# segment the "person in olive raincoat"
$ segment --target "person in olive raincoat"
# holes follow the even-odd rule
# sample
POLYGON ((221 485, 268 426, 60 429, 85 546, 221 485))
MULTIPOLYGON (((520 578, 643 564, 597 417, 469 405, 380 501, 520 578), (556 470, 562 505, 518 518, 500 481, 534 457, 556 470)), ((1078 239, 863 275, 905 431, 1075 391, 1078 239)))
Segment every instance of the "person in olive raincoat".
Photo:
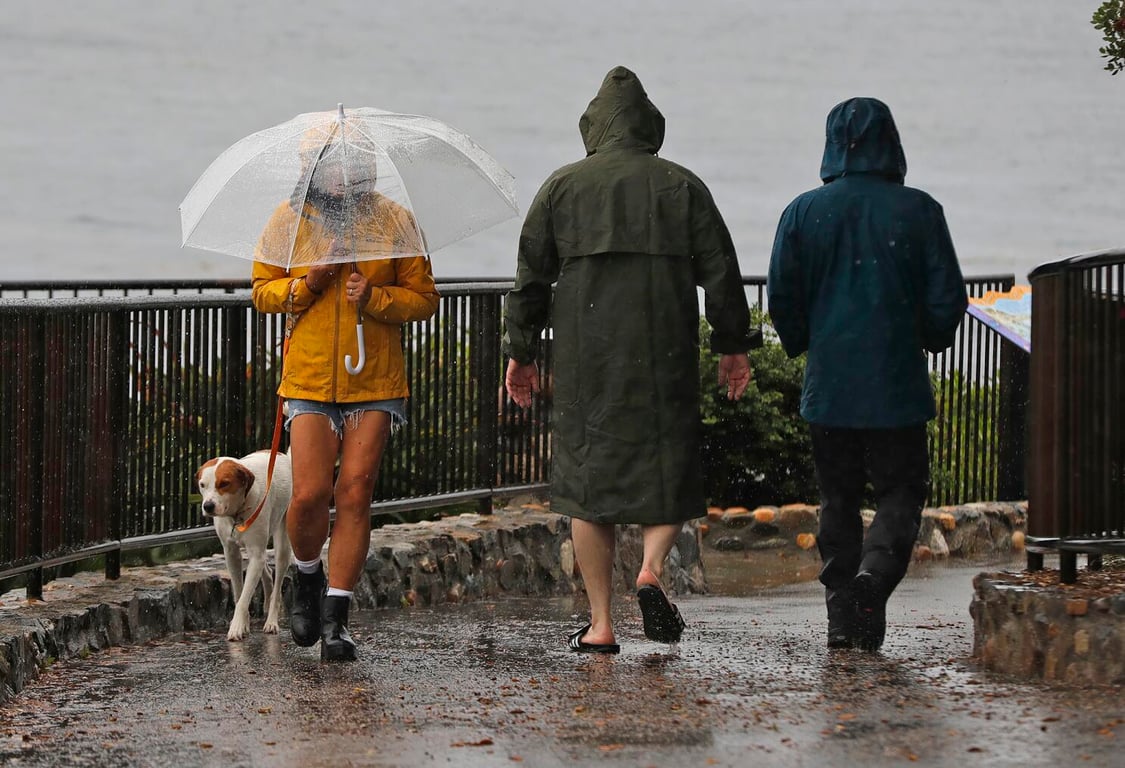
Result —
POLYGON ((787 354, 792 357, 808 352, 800 413, 810 423, 814 461, 822 497, 818 545, 823 564, 819 578, 826 588, 829 647, 880 648, 885 635, 885 603, 907 570, 929 486, 929 462, 925 424, 936 415, 926 353, 949 348, 967 305, 966 291, 941 205, 925 192, 905 186, 906 160, 889 107, 874 98, 852 98, 834 107, 828 116, 820 186, 797 197, 782 214, 774 242, 767 284, 770 317, 787 354), (872 484, 877 511, 865 540, 859 508, 868 479, 872 484))
POLYGON ((571 517, 574 547, 591 610, 590 622, 568 638, 575 651, 614 653, 618 651, 610 614, 616 524, 643 525, 644 557, 636 582, 647 637, 662 642, 677 642, 685 624, 659 583, 665 561, 685 521, 706 514, 700 460, 698 285, 703 287, 712 348, 721 354, 717 379, 732 400, 741 396, 752 375, 745 352, 760 342, 760 334, 751 333, 748 307, 732 240, 707 187, 687 169, 656 156, 664 137, 664 121, 633 72, 619 66, 610 71, 578 124, 588 157, 552 173, 530 204, 519 241, 517 277, 505 304, 504 353, 510 358, 505 385, 512 400, 525 408, 540 385, 535 362, 542 330, 551 321, 554 357, 551 509, 571 517))

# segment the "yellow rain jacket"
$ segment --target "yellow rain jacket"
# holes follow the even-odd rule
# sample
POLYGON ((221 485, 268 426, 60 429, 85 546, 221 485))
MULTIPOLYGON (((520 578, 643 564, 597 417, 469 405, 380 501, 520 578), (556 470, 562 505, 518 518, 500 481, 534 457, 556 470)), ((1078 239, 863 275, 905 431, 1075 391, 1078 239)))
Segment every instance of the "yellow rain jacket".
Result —
MULTIPOLYGON (((359 261, 357 265, 373 287, 363 313, 366 356, 365 368, 353 376, 344 367, 344 355, 350 355, 354 364, 358 359, 355 305, 347 301, 344 288, 352 266, 341 263, 335 277, 319 296, 311 291, 302 278, 309 268, 294 266, 290 270, 256 259, 252 274, 252 301, 260 312, 277 313, 292 311, 298 314, 278 391, 281 397, 343 403, 402 398, 409 396, 401 339, 402 323, 427 320, 435 313, 439 300, 428 257, 420 256, 359 261)), ((306 203, 305 213, 296 229, 293 245, 293 264, 315 264, 329 249, 335 237, 306 203)), ((259 257, 274 261, 266 251, 287 248, 298 215, 288 202, 278 206, 258 245, 259 257)), ((357 234, 369 244, 377 236, 373 218, 367 231, 359 224, 357 234)), ((405 210, 387 200, 392 215, 409 217, 405 210)))

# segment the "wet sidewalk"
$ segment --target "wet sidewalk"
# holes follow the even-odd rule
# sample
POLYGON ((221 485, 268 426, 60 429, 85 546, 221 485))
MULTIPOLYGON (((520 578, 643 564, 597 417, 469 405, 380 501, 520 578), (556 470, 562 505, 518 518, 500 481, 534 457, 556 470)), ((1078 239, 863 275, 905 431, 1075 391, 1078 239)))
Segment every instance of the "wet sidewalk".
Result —
POLYGON ((586 614, 581 598, 518 599, 434 608, 360 612, 353 623, 362 650, 360 663, 322 666, 316 648, 299 649, 286 639, 255 634, 244 644, 227 643, 221 630, 191 634, 57 664, 0 711, 0 763, 9 766, 490 766, 520 764, 532 766, 875 765, 889 764, 1019 766, 1077 761, 1108 765, 1118 758, 1125 727, 1121 687, 1066 689, 999 678, 972 667, 971 578, 997 565, 917 564, 888 607, 888 641, 880 655, 824 649, 822 592, 814 582, 758 590, 727 579, 718 585, 729 594, 677 598, 690 627, 678 647, 645 641, 634 601, 619 602, 619 657, 580 656, 565 650, 564 637, 586 614))

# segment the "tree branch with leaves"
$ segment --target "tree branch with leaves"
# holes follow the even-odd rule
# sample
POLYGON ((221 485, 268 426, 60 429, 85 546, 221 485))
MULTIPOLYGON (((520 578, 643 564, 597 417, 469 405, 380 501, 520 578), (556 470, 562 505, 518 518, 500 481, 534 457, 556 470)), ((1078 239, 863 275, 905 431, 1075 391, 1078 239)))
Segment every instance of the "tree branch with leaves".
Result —
POLYGON ((1091 22, 1103 35, 1104 46, 1099 48, 1100 55, 1109 60, 1104 69, 1115 75, 1125 69, 1125 0, 1107 0, 1094 12, 1091 22))

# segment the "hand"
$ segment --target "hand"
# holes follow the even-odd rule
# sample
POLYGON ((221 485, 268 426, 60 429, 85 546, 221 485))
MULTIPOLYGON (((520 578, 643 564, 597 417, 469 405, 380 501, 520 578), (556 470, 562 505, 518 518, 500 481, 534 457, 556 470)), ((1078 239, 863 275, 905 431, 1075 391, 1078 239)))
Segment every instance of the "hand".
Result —
POLYGON ((540 392, 539 376, 537 367, 534 362, 521 364, 514 360, 509 360, 505 378, 505 387, 510 398, 519 406, 525 408, 530 407, 532 400, 531 394, 540 392))
POLYGON ((718 382, 720 386, 727 385, 727 398, 733 401, 740 399, 751 380, 752 373, 747 354, 745 353, 721 355, 718 365, 718 382))
POLYGON ((339 267, 339 264, 321 264, 310 268, 304 279, 309 289, 317 294, 322 294, 331 284, 339 267))
POLYGON ((361 273, 357 272, 352 272, 348 278, 346 284, 346 296, 348 301, 361 307, 366 306, 371 297, 372 287, 365 276, 361 273))

